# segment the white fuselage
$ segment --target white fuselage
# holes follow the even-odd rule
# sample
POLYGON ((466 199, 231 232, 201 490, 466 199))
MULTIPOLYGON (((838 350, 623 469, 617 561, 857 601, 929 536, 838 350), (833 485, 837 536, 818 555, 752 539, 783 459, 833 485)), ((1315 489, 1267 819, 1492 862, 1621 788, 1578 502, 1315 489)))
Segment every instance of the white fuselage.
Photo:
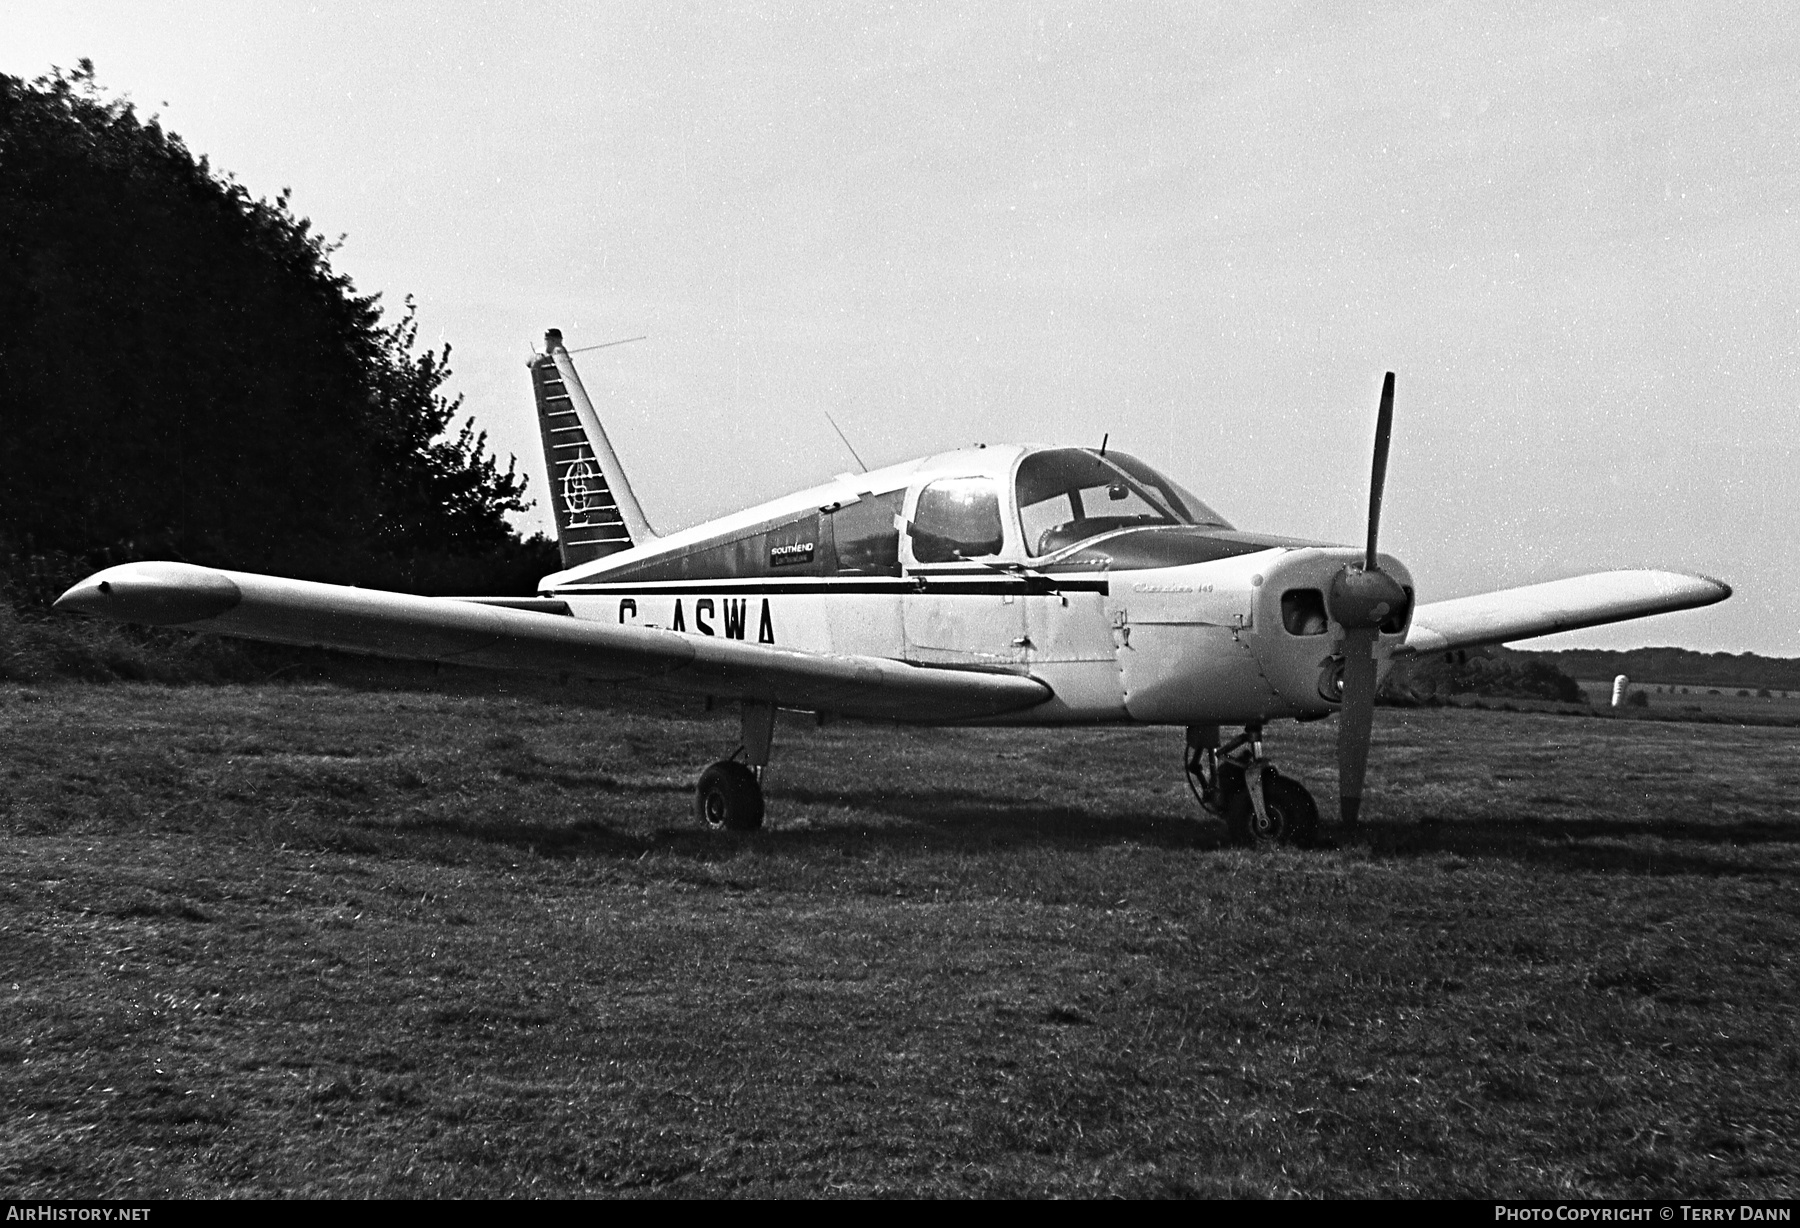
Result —
MULTIPOLYGON (((634 584, 588 583, 547 591, 565 599, 576 617, 832 654, 879 656, 921 665, 1026 673, 1050 685, 1055 697, 1040 706, 994 719, 989 723, 1030 724, 1131 722, 1186 725, 1328 715, 1339 707, 1330 681, 1340 634, 1334 625, 1298 635, 1283 624, 1282 594, 1298 589, 1321 591, 1359 553, 1350 549, 1280 546, 1199 564, 1079 575, 949 574, 921 569, 896 578, 713 579, 634 584)), ((1378 649, 1383 666, 1406 632, 1380 635, 1378 649)), ((1397 562, 1383 555, 1382 568, 1409 586, 1411 578, 1397 562)))

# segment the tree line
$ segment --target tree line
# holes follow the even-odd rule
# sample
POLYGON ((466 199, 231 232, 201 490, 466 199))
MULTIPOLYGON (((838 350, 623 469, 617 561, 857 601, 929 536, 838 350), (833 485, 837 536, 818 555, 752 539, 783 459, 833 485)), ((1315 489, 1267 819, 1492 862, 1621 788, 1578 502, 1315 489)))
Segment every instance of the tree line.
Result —
POLYGON ((524 476, 499 466, 445 387, 450 349, 419 351, 412 301, 393 317, 331 265, 335 245, 291 209, 288 192, 260 200, 129 103, 103 96, 85 59, 77 69, 29 81, 0 74, 0 563, 15 603, 34 604, 68 577, 108 563, 152 557, 420 592, 529 592, 537 577, 558 567, 552 543, 520 540, 505 517, 526 507, 524 476))
POLYGON ((1564 650, 1533 653, 1576 677, 1605 680, 1624 673, 1635 683, 1800 691, 1800 659, 1763 657, 1753 653, 1705 653, 1673 647, 1654 647, 1620 651, 1598 650, 1564 650))

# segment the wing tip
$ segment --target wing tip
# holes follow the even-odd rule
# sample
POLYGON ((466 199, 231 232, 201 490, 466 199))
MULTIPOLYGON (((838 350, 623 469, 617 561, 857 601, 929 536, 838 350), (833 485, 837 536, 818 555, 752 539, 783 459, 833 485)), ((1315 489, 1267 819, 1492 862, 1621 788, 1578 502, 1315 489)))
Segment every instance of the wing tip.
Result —
POLYGON ((1697 599, 1691 608, 1698 608, 1718 603, 1731 597, 1735 593, 1731 584, 1714 576, 1697 572, 1673 572, 1668 574, 1705 587, 1693 593, 1697 599))
MULTIPOLYGON (((1686 595, 1692 598, 1692 604, 1678 608, 1698 608, 1718 603, 1733 596, 1734 590, 1731 584, 1714 576, 1698 572, 1685 572, 1651 568, 1638 570, 1627 570, 1609 573, 1593 573, 1597 575, 1637 575, 1660 578, 1663 583, 1676 582, 1688 585, 1686 595)), ((1581 579, 1586 577, 1577 576, 1571 579, 1581 579)))
POLYGON ((217 570, 180 562, 140 561, 110 567, 76 584, 58 598, 52 608, 115 620, 162 626, 176 626, 210 620, 235 609, 243 600, 242 590, 228 575, 217 570))
POLYGON ((1709 604, 1728 599, 1733 595, 1734 589, 1727 581, 1700 572, 1696 577, 1716 587, 1718 593, 1709 604))

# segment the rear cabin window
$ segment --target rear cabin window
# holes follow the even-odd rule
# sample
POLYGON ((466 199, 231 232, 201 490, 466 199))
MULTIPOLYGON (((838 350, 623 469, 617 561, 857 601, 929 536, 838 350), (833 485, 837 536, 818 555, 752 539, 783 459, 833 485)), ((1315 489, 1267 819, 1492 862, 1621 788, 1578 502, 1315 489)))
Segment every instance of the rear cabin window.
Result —
POLYGON ((838 574, 899 575, 899 532, 895 522, 903 507, 904 489, 878 494, 865 495, 856 502, 844 506, 831 514, 838 574))
POLYGON ((920 493, 911 528, 913 557, 920 563, 948 562, 996 555, 1002 548, 1003 534, 997 485, 989 478, 951 478, 934 481, 920 493))

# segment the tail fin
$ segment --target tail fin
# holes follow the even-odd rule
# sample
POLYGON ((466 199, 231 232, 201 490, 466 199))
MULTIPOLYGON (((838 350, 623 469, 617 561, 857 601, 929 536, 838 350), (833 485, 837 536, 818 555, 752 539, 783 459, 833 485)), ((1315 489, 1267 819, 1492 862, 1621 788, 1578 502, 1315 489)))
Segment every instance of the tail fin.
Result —
POLYGON ((657 539, 645 517, 564 347, 559 329, 546 333, 546 353, 536 356, 530 364, 549 481, 550 495, 565 569, 657 539))

